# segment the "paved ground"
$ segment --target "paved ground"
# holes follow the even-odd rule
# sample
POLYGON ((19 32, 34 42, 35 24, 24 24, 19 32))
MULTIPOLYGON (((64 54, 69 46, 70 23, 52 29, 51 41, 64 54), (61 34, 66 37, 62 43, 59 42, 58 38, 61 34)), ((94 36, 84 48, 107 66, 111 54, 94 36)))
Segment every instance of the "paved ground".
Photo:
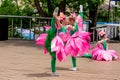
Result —
MULTIPOLYGON (((71 66, 71 60, 70 56, 67 57, 67 61, 65 62, 59 63, 61 62, 57 62, 57 72, 62 75, 58 77, 52 77, 50 74, 50 57, 48 54, 46 55, 43 54, 42 47, 39 47, 34 44, 35 43, 31 41, 17 40, 10 40, 6 41, 0 41, 0 80, 120 80, 120 60, 116 61, 107 62, 103 61, 95 61, 90 59, 77 57, 77 62, 78 70, 74 72, 68 70, 71 66)), ((110 43, 109 46, 110 49, 113 49, 120 53, 120 43, 110 43)))

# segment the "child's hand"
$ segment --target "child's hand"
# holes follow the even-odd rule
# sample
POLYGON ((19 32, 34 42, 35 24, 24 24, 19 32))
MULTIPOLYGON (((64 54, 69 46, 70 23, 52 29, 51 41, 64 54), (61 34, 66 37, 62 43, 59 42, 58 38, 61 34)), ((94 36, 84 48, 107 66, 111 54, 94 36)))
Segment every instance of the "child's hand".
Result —
POLYGON ((97 44, 102 44, 103 43, 102 39, 100 42, 99 40, 97 44))
POLYGON ((71 30, 71 25, 66 25, 66 28, 70 28, 71 30))
POLYGON ((68 25, 68 29, 69 28, 74 31, 74 27, 72 25, 68 25))
POLYGON ((110 39, 108 38, 105 40, 108 42, 110 42, 110 39))
POLYGON ((73 27, 71 26, 73 25, 68 25, 69 28, 73 27))

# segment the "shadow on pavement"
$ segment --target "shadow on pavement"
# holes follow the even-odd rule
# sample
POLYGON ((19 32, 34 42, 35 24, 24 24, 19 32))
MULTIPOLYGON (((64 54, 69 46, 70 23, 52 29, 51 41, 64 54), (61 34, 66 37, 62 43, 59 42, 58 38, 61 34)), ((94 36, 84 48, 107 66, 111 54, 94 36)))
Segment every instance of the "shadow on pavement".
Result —
MULTIPOLYGON (((68 69, 70 68, 57 67, 56 66, 56 70, 59 70, 62 71, 60 70, 65 71, 72 71, 68 69)), ((45 68, 50 70, 52 69, 50 68, 45 68)), ((79 69, 78 68, 78 70, 79 70, 79 69)))
POLYGON ((31 77, 52 77, 50 73, 45 73, 47 72, 43 73, 37 73, 25 74, 26 76, 31 77))

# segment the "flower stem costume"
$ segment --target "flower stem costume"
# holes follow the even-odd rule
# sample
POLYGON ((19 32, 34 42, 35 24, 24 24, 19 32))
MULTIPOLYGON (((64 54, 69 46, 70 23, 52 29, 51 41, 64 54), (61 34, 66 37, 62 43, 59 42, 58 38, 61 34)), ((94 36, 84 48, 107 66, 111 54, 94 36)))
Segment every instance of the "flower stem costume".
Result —
POLYGON ((51 23, 51 27, 48 31, 47 34, 41 34, 38 38, 36 42, 36 45, 38 43, 40 45, 44 45, 45 49, 44 48, 45 53, 47 50, 50 54, 52 59, 51 61, 51 65, 52 73, 55 73, 56 71, 56 59, 59 59, 57 60, 62 61, 66 59, 66 55, 64 51, 64 45, 63 41, 59 36, 58 34, 61 32, 66 32, 66 30, 63 26, 59 28, 60 24, 60 22, 57 18, 57 16, 56 18, 54 13, 53 12, 54 18, 52 18, 51 23))
POLYGON ((55 20, 55 18, 52 18, 51 25, 51 27, 49 31, 48 29, 47 37, 45 43, 45 47, 50 54, 52 58, 51 62, 51 66, 52 72, 55 72, 56 70, 56 56, 55 52, 52 52, 51 49, 51 42, 52 40, 56 35, 55 20))
POLYGON ((76 68, 76 57, 79 53, 81 56, 85 53, 83 52, 87 52, 89 50, 90 46, 89 42, 90 40, 90 33, 82 31, 83 23, 82 25, 82 20, 80 16, 76 18, 75 15, 75 14, 70 15, 75 19, 77 20, 75 22, 72 26, 72 27, 74 30, 71 29, 70 32, 70 38, 67 40, 65 48, 65 51, 68 56, 69 53, 72 57, 73 68, 76 68))

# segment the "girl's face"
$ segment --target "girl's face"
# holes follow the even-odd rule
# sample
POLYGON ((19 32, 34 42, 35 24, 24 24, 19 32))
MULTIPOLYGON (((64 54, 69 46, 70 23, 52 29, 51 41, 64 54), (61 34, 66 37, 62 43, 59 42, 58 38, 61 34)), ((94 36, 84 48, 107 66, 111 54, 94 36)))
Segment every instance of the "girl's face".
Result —
POLYGON ((69 20, 69 23, 70 25, 74 25, 75 21, 73 20, 69 20))
POLYGON ((105 34, 101 36, 102 39, 107 38, 105 34))
POLYGON ((66 17, 64 20, 63 18, 62 24, 67 25, 68 25, 68 19, 66 17))
POLYGON ((69 16, 69 24, 73 26, 75 22, 75 18, 71 16, 69 16))

